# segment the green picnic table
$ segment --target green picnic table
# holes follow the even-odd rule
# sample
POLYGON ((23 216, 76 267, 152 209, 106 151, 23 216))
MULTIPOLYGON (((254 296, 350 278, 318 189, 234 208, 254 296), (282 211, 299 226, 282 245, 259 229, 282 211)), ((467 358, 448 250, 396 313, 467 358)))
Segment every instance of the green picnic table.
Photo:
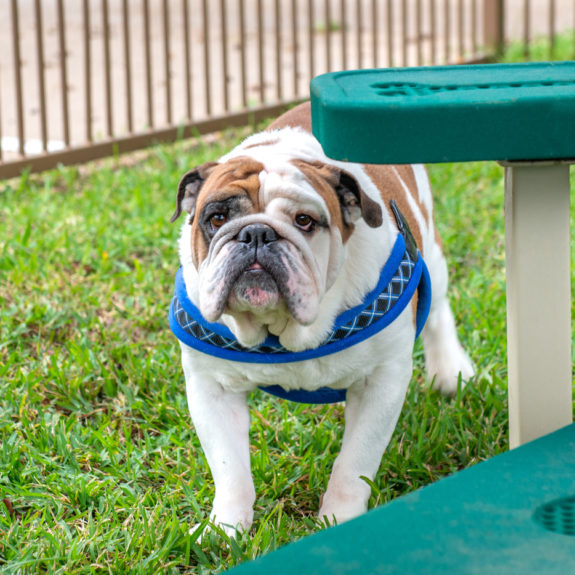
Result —
POLYGON ((374 574, 415 575, 440 574, 515 575, 567 575, 575 572, 575 424, 455 474, 411 494, 399 498, 356 519, 315 534, 232 570, 233 575, 368 575, 374 574))
MULTIPOLYGON (((515 449, 392 502, 343 525, 331 528, 233 570, 237 575, 263 573, 283 574, 414 573, 575 573, 575 426, 573 422, 572 367, 571 363, 570 208, 569 165, 575 157, 575 62, 489 65, 347 71, 317 76, 311 84, 313 130, 328 156, 345 161, 382 164, 497 161, 505 167, 506 262, 510 445, 515 449)), ((461 202, 474 202, 462 189, 461 202)))

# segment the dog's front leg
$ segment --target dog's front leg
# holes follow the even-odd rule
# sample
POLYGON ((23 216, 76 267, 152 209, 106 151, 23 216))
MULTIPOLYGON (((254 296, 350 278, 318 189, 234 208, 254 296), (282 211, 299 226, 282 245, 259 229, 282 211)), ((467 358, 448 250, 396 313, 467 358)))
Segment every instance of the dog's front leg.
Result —
POLYGON ((218 524, 232 537, 239 530, 249 530, 253 520, 253 506, 255 499, 255 491, 251 472, 249 446, 249 415, 245 393, 236 393, 226 390, 209 374, 195 374, 191 366, 191 359, 184 350, 182 363, 185 372, 188 403, 192 419, 210 468, 215 486, 215 495, 210 520, 218 524))
POLYGON ((400 414, 412 371, 412 360, 410 356, 377 368, 369 377, 353 385, 348 389, 345 410, 345 428, 341 451, 335 462, 319 514, 320 519, 326 518, 331 523, 340 523, 367 511, 367 507, 370 494, 370 487, 361 477, 373 480, 380 464, 382 456, 388 444, 400 414))

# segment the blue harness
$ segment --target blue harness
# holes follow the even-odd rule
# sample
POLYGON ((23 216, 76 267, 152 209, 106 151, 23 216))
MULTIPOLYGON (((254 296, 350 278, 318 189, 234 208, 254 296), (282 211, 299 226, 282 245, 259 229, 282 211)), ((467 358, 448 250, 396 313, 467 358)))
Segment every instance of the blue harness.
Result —
MULTIPOLYGON (((228 328, 222 324, 207 322, 188 297, 181 267, 177 272, 175 280, 175 293, 170 306, 169 321, 172 331, 180 341, 192 348, 209 355, 238 362, 271 364, 296 362, 330 355, 357 344, 379 332, 394 321, 408 305, 418 289, 418 297, 416 319, 416 339, 424 327, 429 311, 431 300, 431 284, 428 270, 417 248, 405 221, 400 221, 393 205, 400 230, 390 256, 382 270, 376 287, 366 295, 362 304, 344 312, 337 317, 330 333, 322 345, 316 348, 295 352, 287 350, 281 345, 277 336, 270 335, 261 344, 248 348, 243 347, 228 328)), ((277 384, 260 388, 279 397, 302 403, 333 403, 345 400, 346 390, 336 390, 326 387, 314 391, 300 390, 287 391, 277 384)))

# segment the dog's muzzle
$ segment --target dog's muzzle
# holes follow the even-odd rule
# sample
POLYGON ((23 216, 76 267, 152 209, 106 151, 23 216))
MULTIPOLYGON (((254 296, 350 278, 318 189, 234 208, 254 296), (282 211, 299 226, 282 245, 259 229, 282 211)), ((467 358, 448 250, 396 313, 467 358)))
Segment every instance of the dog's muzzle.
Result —
POLYGON ((240 230, 237 236, 237 241, 243 244, 248 248, 256 251, 265 247, 279 239, 277 232, 270 226, 263 224, 250 224, 240 230))

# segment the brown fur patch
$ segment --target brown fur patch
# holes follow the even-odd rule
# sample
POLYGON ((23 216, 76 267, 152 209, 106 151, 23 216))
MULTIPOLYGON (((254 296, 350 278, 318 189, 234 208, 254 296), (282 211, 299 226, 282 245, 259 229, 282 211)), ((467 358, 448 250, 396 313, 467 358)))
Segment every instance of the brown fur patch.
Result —
MULTIPOLYGON (((405 195, 405 191, 393 170, 393 166, 379 165, 365 165, 365 171, 374 182, 380 191, 381 196, 390 214, 389 201, 394 198, 399 208, 405 216, 415 237, 419 249, 423 252, 422 245, 422 235, 405 195)), ((290 110, 278 118, 267 129, 274 130, 289 127, 299 127, 311 133, 311 106, 308 101, 290 110)), ((399 165, 395 167, 418 205, 427 224, 429 225, 429 214, 425 206, 420 202, 413 168, 409 165, 399 165)), ((349 238, 349 230, 345 235, 349 238)))
POLYGON ((414 199, 418 204, 427 225, 429 225, 429 214, 426 206, 419 201, 419 193, 413 167, 410 165, 397 165, 396 168, 400 176, 405 183, 414 199))
POLYGON ((264 146, 274 145, 278 143, 280 139, 276 138, 269 138, 271 139, 265 141, 252 144, 251 144, 242 148, 246 150, 264 146))
MULTIPOLYGON (((392 216, 392 220, 395 221, 389 206, 392 199, 396 202, 400 210, 406 218, 419 248, 423 254, 422 237, 422 233, 412 211, 402 185, 394 171, 392 166, 382 165, 365 165, 365 171, 377 186, 386 207, 392 216)), ((419 204, 419 197, 415 188, 411 187, 410 190, 415 199, 419 204)), ((411 185, 415 187, 415 180, 411 171, 412 177, 411 185)), ((398 169, 406 166, 396 166, 398 169)), ((403 180, 408 185, 408 181, 403 180)))
MULTIPOLYGON (((407 220, 416 242, 419 249, 423 254, 422 232, 407 199, 406 192, 392 166, 378 165, 365 165, 366 172, 377 186, 386 207, 392 216, 392 220, 396 221, 389 207, 392 199, 396 202, 400 210, 407 220)), ((419 194, 416 185, 416 181, 411 166, 405 166, 395 166, 399 175, 408 188, 410 193, 422 211, 426 219, 429 217, 425 208, 419 200, 419 194)), ((412 307, 414 326, 416 322, 418 295, 416 291, 410 303, 412 307)))
POLYGON ((311 163, 301 160, 296 160, 291 161, 304 175, 310 184, 323 199, 330 213, 331 219, 331 224, 335 225, 339 228, 343 241, 346 242, 354 228, 346 225, 343 220, 342 216, 340 203, 334 188, 337 183, 334 177, 334 172, 331 167, 320 162, 311 163))
POLYGON ((416 290, 414 294, 410 303, 411 307, 412 307, 413 319, 414 326, 418 325, 417 324, 417 313, 418 295, 418 291, 416 290))
MULTIPOLYGON (((221 201, 233 196, 244 195, 253 206, 251 214, 260 211, 259 198, 260 183, 259 176, 264 167, 260 162, 248 157, 237 157, 215 167, 201 189, 196 208, 196 213, 199 214, 207 203, 215 201, 221 201)), ((196 217, 192 225, 192 244, 194 263, 198 266, 207 256, 209 247, 196 217)))
MULTIPOLYGON (((395 219, 390 209, 390 202, 393 198, 407 220, 420 252, 424 254, 422 238, 422 232, 410 206, 406 193, 411 194, 422 213, 427 225, 431 225, 428 211, 423 203, 419 199, 419 194, 413 169, 410 165, 389 166, 385 165, 364 165, 365 171, 377 186, 385 205, 395 222, 395 219), (398 175, 403 181, 408 189, 407 193, 399 180, 398 175), (395 167, 397 174, 393 171, 395 167)), ((416 322, 418 295, 417 290, 410 303, 412 307, 414 326, 416 322)), ((441 239, 435 227, 435 240, 441 246, 441 239)))
MULTIPOLYGON (((394 172, 392 166, 380 165, 365 165, 366 172, 374 182, 380 191, 386 207, 389 211, 389 201, 394 198, 400 209, 407 219, 419 248, 423 253, 421 232, 410 208, 402 186, 394 172)), ((311 120, 311 106, 308 101, 290 110, 278 118, 269 126, 268 130, 282 129, 288 127, 299 127, 311 133, 312 129, 311 120)), ((419 200, 419 194, 413 169, 410 165, 399 165, 395 167, 418 205, 427 224, 430 225, 429 214, 426 207, 419 200)), ((349 231, 345 236, 349 236, 349 231)))
POLYGON ((420 202, 419 197, 419 192, 413 168, 411 165, 397 165, 395 167, 401 178, 404 182, 413 198, 418 205, 425 221, 428 226, 429 224, 429 214, 427 208, 424 203, 420 202))

